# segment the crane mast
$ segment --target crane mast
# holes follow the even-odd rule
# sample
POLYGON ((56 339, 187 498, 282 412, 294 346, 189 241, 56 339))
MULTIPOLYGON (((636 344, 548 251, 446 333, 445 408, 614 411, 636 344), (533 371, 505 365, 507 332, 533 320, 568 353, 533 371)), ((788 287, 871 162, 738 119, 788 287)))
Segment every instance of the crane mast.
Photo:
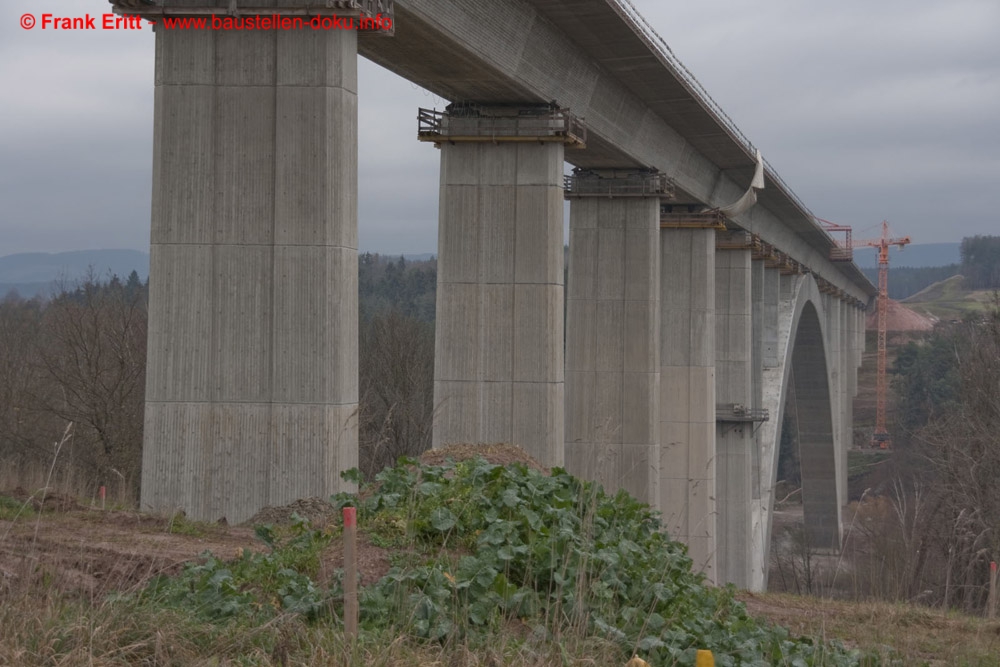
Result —
POLYGON ((889 246, 896 245, 901 249, 911 242, 909 236, 892 238, 887 221, 882 221, 882 236, 878 239, 863 241, 855 241, 855 247, 866 246, 879 248, 878 337, 877 362, 877 396, 876 425, 871 442, 871 448, 887 449, 891 448, 891 439, 886 426, 886 414, 887 378, 886 374, 887 350, 888 288, 889 246))
POLYGON ((901 249, 912 241, 909 236, 892 237, 888 222, 883 220, 881 237, 876 239, 852 240, 852 227, 816 218, 828 232, 846 232, 845 243, 836 242, 830 253, 830 260, 835 261, 853 261, 853 248, 864 247, 873 247, 878 249, 878 286, 877 321, 878 331, 876 393, 876 425, 870 444, 871 448, 886 449, 891 448, 891 438, 886 427, 887 401, 887 332, 889 299, 888 288, 889 247, 895 245, 901 249))

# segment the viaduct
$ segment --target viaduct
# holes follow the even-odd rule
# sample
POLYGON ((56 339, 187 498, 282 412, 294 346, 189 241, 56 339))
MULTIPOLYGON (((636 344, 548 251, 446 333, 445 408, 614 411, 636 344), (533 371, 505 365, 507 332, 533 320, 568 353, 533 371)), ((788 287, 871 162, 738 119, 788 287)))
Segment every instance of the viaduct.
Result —
POLYGON ((544 463, 631 493, 660 511, 669 534, 686 543, 696 566, 714 581, 760 590, 765 586, 780 429, 787 413, 800 448, 806 526, 813 546, 839 550, 853 397, 863 346, 863 311, 876 291, 851 262, 836 262, 833 240, 626 0, 110 0, 117 12, 157 21, 148 359, 141 505, 150 511, 182 508, 193 518, 244 521, 259 508, 345 489, 339 473, 357 465, 358 354, 357 215, 357 59, 360 54, 454 103, 445 111, 419 111, 418 137, 440 149, 440 200, 433 442, 516 442, 544 463), (165 30, 163 17, 257 17, 383 17, 374 30, 165 30), (568 279, 564 279, 564 204, 570 199, 568 279))

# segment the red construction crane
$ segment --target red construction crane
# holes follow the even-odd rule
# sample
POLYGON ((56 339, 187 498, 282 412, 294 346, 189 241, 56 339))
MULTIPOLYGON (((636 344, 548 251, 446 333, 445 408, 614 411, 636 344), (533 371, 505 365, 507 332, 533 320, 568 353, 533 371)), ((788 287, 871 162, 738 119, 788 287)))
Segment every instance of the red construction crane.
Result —
POLYGON ((815 218, 827 232, 845 232, 845 239, 844 243, 834 240, 834 245, 830 250, 830 261, 853 261, 853 249, 860 247, 876 247, 879 251, 878 337, 877 376, 877 403, 876 426, 871 442, 872 448, 887 449, 891 448, 891 439, 886 428, 886 395, 887 391, 886 368, 886 347, 888 298, 887 285, 888 281, 889 247, 895 245, 901 249, 912 241, 909 236, 892 238, 887 221, 882 221, 882 237, 877 239, 852 240, 852 227, 819 218, 815 218))
POLYGON ((879 280, 878 305, 878 345, 877 368, 877 402, 876 425, 871 442, 872 448, 887 449, 891 448, 891 438, 886 428, 886 394, 887 390, 886 371, 886 346, 888 299, 888 287, 889 247, 895 245, 901 249, 912 241, 909 236, 891 237, 888 221, 882 221, 882 236, 876 239, 858 240, 851 242, 852 248, 865 247, 874 247, 878 249, 879 280))

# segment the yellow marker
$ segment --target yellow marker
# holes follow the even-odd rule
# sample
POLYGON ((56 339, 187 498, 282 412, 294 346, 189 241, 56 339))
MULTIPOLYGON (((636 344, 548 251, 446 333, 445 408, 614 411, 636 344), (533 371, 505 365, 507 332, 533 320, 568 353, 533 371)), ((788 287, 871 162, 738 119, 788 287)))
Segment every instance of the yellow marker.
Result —
POLYGON ((715 667, 714 657, 711 651, 707 650, 698 650, 696 657, 696 667, 715 667))

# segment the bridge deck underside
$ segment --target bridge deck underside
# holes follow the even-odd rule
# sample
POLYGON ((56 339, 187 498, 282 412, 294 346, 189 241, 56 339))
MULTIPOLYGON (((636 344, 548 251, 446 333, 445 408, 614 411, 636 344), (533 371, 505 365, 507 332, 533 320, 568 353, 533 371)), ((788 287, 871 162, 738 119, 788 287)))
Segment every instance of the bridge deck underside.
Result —
MULTIPOLYGON (((529 4, 518 0, 471 0, 459 7, 445 0, 396 0, 396 36, 360 35, 359 54, 450 101, 509 102, 559 102, 588 120, 587 150, 567 151, 566 160, 577 167, 664 167, 671 164, 686 172, 678 180, 677 201, 724 206, 711 198, 729 196, 728 189, 745 190, 752 178, 756 161, 745 144, 730 133, 667 62, 620 16, 609 0, 537 0, 529 4), (646 128, 651 116, 661 121, 674 138, 672 153, 637 154, 625 141, 646 128), (717 188, 723 176, 728 188, 717 188)), ((769 178, 767 188, 759 193, 759 207, 766 208, 798 239, 825 259, 833 242, 781 184, 769 178)), ((861 296, 875 294, 872 285, 853 264, 821 267, 800 252, 798 259, 825 273, 840 272, 861 296)))

